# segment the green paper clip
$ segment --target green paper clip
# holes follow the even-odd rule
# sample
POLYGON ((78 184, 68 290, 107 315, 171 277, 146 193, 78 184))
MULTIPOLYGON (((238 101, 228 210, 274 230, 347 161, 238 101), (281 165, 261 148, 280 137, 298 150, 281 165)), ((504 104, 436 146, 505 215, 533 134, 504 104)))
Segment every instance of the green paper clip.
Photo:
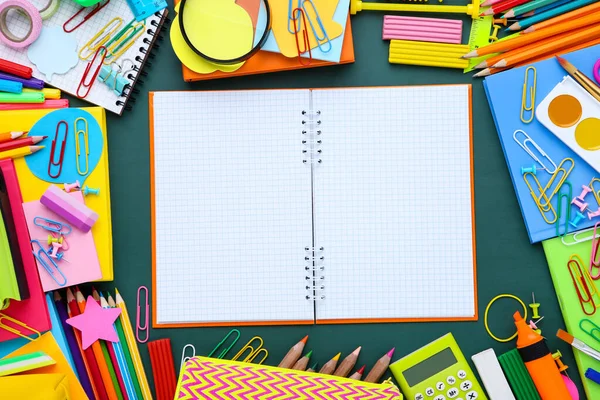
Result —
POLYGON ((223 359, 225 356, 237 342, 242 334, 236 329, 232 329, 215 347, 210 353, 207 357, 212 357, 219 349, 221 346, 225 346, 224 344, 229 338, 232 334, 236 335, 231 344, 227 347, 221 351, 221 353, 214 358, 223 359))
POLYGON ((600 342, 600 326, 597 325, 589 319, 585 318, 580 321, 579 326, 582 331, 597 341, 600 342), (591 325, 591 329, 587 330, 585 326, 586 325, 591 325))
POLYGON ((569 181, 565 181, 561 187, 558 194, 557 215, 557 219, 555 224, 556 230, 556 236, 564 237, 568 232, 569 222, 571 219, 571 199, 573 198, 572 193, 572 186, 569 181), (560 226, 562 213, 563 203, 563 199, 565 199, 566 209, 566 215, 564 219, 564 231, 561 235, 560 230, 560 226), (565 185, 569 188, 567 194, 563 193, 563 188, 565 185))

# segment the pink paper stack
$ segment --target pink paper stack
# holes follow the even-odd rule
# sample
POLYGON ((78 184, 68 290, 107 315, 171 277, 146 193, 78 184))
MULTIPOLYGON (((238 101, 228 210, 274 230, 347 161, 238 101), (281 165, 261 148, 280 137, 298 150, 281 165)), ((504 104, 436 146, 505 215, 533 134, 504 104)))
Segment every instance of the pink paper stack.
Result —
POLYGON ((394 39, 433 42, 457 44, 460 44, 462 39, 462 21, 458 20, 434 18, 410 17, 387 15, 384 16, 383 31, 383 40, 389 40, 394 39))

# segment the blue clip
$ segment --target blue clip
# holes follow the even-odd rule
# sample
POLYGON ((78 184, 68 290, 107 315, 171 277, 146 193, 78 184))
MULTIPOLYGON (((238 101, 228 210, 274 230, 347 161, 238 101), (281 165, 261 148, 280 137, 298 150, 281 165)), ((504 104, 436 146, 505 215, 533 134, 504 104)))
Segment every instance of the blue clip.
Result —
POLYGON ((102 82, 109 86, 117 96, 122 96, 126 88, 130 83, 128 79, 123 75, 125 74, 120 74, 120 69, 118 70, 113 69, 112 66, 103 66, 101 69, 97 79, 102 82))
POLYGON ((33 221, 35 225, 44 229, 51 232, 55 232, 61 235, 67 235, 71 233, 72 229, 70 225, 61 223, 60 222, 41 217, 35 217, 33 221), (63 228, 68 229, 67 231, 63 231, 63 228))
POLYGON ((299 25, 300 21, 295 18, 294 17, 294 10, 301 7, 301 0, 297 0, 297 6, 294 6, 294 0, 289 0, 288 7, 288 32, 291 34, 295 34, 300 29, 299 25), (294 24, 294 27, 291 27, 290 24, 294 24))
MULTIPOLYGON (((303 0, 302 4, 302 8, 304 11, 307 19, 317 41, 317 45, 320 50, 324 53, 328 52, 332 49, 332 45, 316 7, 312 0, 303 0), (319 28, 321 32, 321 37, 315 28, 311 16, 308 12, 305 6, 306 2, 310 4, 312 8, 319 28), (322 44, 328 44, 329 46, 326 51, 322 46, 322 44)), ((289 29, 289 22, 288 24, 288 31, 289 29)))
POLYGON ((31 240, 32 248, 35 243, 39 248, 38 252, 34 248, 32 252, 36 260, 47 272, 54 281, 61 287, 66 285, 67 279, 60 269, 56 263, 50 256, 43 247, 38 240, 31 240), (60 276, 59 278, 54 272, 52 267, 54 267, 54 269, 60 276), (61 282, 57 279, 62 277, 61 282), (48 263, 48 260, 52 265, 51 267, 48 263))

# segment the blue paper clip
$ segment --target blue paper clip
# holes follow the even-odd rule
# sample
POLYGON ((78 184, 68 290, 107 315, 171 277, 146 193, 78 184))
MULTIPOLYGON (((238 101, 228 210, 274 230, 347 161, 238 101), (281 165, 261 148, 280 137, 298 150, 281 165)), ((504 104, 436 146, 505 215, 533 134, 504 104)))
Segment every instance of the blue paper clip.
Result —
MULTIPOLYGON (((320 50, 324 53, 328 52, 332 49, 332 45, 321 19, 316 7, 312 0, 303 0, 302 5, 302 9, 303 9, 307 19, 317 41, 317 45, 320 50), (320 30, 321 34, 319 34, 315 28, 311 16, 308 12, 306 8, 306 3, 309 3, 311 6, 318 26, 320 30), (326 50, 321 46, 325 44, 330 45, 326 50)), ((288 31, 289 29, 289 22, 288 24, 288 31)))
POLYGON ((295 32, 299 31, 300 25, 299 27, 300 21, 295 20, 294 15, 295 15, 294 10, 301 7, 301 0, 298 0, 296 6, 294 6, 294 0, 289 0, 288 7, 288 32, 291 34, 295 34, 295 32), (293 26, 290 25, 293 24, 293 26))
POLYGON ((66 285, 67 279, 58 266, 48 253, 43 247, 38 240, 31 240, 32 248, 35 243, 40 249, 36 251, 34 248, 32 252, 38 264, 42 266, 47 272, 54 281, 61 287, 66 285), (58 277, 54 270, 61 276, 58 277), (50 266, 48 262, 52 263, 52 267, 50 266), (59 282, 58 278, 62 278, 59 282))
POLYGON ((61 235, 67 235, 71 233, 72 229, 69 224, 64 224, 60 222, 41 217, 35 217, 33 221, 35 225, 44 229, 51 232, 55 232, 61 235), (65 231, 63 231, 63 228, 68 229, 65 231))
MULTIPOLYGON (((117 96, 123 96, 124 91, 131 85, 129 80, 127 78, 127 73, 133 71, 133 67, 125 72, 123 72, 123 67, 115 63, 108 66, 103 66, 100 71, 99 75, 97 79, 102 82, 109 86, 117 96), (114 69, 112 65, 116 65, 119 69, 114 69)), ((123 64, 128 61, 132 62, 132 66, 135 64, 130 60, 123 60, 123 64)))

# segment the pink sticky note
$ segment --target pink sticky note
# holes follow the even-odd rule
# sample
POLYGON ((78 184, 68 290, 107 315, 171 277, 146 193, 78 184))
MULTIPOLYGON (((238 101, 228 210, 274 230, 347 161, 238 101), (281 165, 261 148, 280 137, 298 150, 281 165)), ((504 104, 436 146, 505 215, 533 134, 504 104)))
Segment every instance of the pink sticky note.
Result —
MULTIPOLYGON (((65 236, 69 246, 69 250, 64 252, 64 258, 67 260, 56 261, 59 267, 67 279, 66 287, 101 279, 102 275, 92 232, 91 231, 84 233, 77 229, 73 228, 69 234, 65 236)), ((41 217, 68 224, 65 220, 55 214, 44 206, 38 201, 31 201, 33 202, 24 203, 23 206, 31 239, 36 239, 45 246, 46 250, 50 247, 47 243, 47 238, 50 232, 40 227, 35 225, 33 221, 35 217, 41 217)), ((43 266, 37 263, 39 273, 43 289, 46 292, 61 288, 52 278, 44 268, 43 266)), ((83 203, 84 199, 82 193, 78 191, 68 194, 83 203)))
POLYGON ((67 319, 66 323, 81 331, 82 335, 82 349, 86 349, 99 339, 118 343, 119 339, 117 333, 113 325, 116 320, 119 316, 121 312, 121 308, 103 308, 96 302, 92 296, 88 296, 84 312, 77 316, 67 319))

